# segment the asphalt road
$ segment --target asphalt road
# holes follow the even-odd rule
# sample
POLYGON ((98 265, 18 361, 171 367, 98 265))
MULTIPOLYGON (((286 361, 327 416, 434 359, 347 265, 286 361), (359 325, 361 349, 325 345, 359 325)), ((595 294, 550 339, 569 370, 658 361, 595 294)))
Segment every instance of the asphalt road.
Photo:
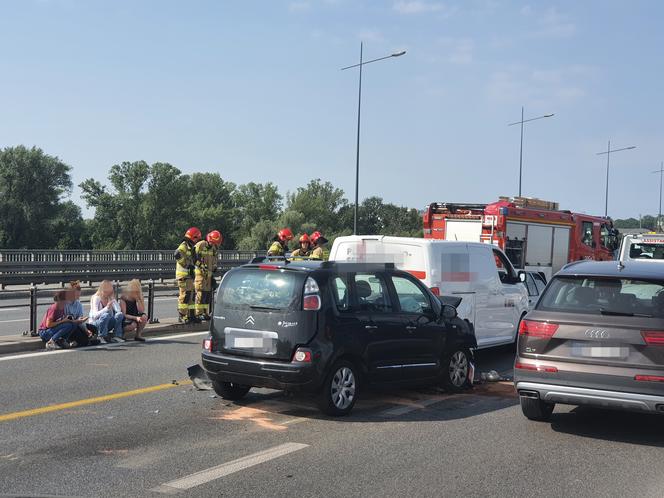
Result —
MULTIPOLYGON (((29 298, 13 299, 0 299, 0 336, 20 334, 29 329, 29 306, 25 306, 29 302, 29 298)), ((155 296, 155 317, 160 318, 177 318, 177 296, 174 291, 162 291, 155 296)), ((42 318, 48 307, 52 302, 51 293, 43 293, 50 294, 39 298, 38 302, 37 325, 40 323, 42 318)), ((89 312, 89 297, 84 296, 82 299, 85 313, 89 312)))
MULTIPOLYGON (((239 404, 221 400, 208 391, 197 391, 188 383, 172 384, 186 379, 186 367, 198 361, 201 333, 149 340, 146 344, 130 343, 83 350, 0 357, 0 494, 30 496, 155 496, 179 493, 186 496, 594 496, 662 496, 663 485, 661 449, 664 444, 661 417, 565 408, 557 408, 551 423, 530 423, 522 415, 509 383, 485 384, 464 395, 449 395, 434 388, 364 393, 351 416, 339 420, 321 416, 306 397, 288 397, 277 391, 257 390, 239 404)), ((513 357, 508 349, 480 353, 479 370, 497 369, 508 375, 513 357)))

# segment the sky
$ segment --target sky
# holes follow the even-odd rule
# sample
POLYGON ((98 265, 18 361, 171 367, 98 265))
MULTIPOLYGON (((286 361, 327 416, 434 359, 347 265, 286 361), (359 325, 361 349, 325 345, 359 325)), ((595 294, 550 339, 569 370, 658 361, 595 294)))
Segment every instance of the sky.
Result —
MULTIPOLYGON (((517 195, 519 163, 519 126, 506 126, 519 119, 524 105, 526 118, 555 113, 553 117, 525 124, 523 155, 523 195, 557 201, 565 209, 601 215, 604 210, 606 156, 597 156, 611 139, 612 149, 635 145, 636 149, 612 154, 609 214, 616 218, 658 213, 659 178, 654 172, 664 158, 664 29, 664 1, 579 1, 415 0, 382 1, 322 0, 209 1, 143 0, 0 0, 0 146, 34 145, 72 165, 75 185, 90 177, 105 181, 109 167, 123 161, 169 162, 185 172, 219 172, 225 180, 239 183, 273 181, 284 194, 316 178, 330 181, 354 197, 358 72, 339 70, 358 61, 361 40, 366 61, 406 49, 406 55, 366 65, 363 72, 360 198, 377 195, 390 202, 422 209, 431 202, 489 202, 503 195, 517 195)), ((75 188, 72 199, 83 205, 75 188)))

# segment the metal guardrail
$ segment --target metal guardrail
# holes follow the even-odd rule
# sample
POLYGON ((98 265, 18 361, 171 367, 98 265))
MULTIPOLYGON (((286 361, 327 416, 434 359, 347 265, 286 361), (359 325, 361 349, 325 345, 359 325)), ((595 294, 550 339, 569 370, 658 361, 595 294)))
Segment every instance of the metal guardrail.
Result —
MULTIPOLYGON (((68 250, 64 251, 52 250, 0 250, 0 287, 4 289, 7 285, 30 285, 60 283, 76 279, 85 282, 96 282, 107 279, 117 281, 121 281, 137 278, 144 280, 160 280, 173 278, 175 269, 174 250, 140 251, 90 251, 68 250)), ((265 255, 265 251, 219 251, 218 274, 245 263, 258 256, 265 255)))

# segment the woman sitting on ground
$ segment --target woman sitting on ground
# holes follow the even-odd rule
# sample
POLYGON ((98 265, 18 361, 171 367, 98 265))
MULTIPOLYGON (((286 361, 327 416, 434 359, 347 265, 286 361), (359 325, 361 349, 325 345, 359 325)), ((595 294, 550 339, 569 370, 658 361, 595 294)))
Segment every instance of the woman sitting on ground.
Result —
POLYGON ((134 340, 144 342, 145 340, 141 334, 148 321, 148 318, 145 312, 145 306, 142 291, 141 284, 138 279, 133 279, 126 285, 120 298, 120 304, 121 310, 124 315, 124 333, 135 331, 136 334, 134 340))
POLYGON ((54 303, 50 305, 43 318, 38 330, 41 338, 44 342, 47 350, 61 349, 70 347, 69 340, 70 334, 77 328, 78 323, 65 315, 65 306, 67 303, 67 295, 66 291, 59 291, 54 296, 54 303))
POLYGON ((105 279, 101 283, 96 293, 92 297, 90 302, 89 323, 93 325, 97 330, 98 335, 100 339, 107 343, 111 343, 120 341, 124 343, 123 332, 123 322, 124 316, 121 311, 120 306, 114 297, 114 291, 112 283, 105 279))
POLYGON ((70 287, 67 291, 68 295, 66 304, 64 310, 67 317, 77 321, 77 327, 72 333, 70 337, 70 344, 72 347, 76 346, 80 347, 99 344, 99 340, 96 335, 96 328, 89 323, 84 323, 88 320, 84 313, 83 306, 80 300, 81 292, 80 281, 70 281, 70 287))

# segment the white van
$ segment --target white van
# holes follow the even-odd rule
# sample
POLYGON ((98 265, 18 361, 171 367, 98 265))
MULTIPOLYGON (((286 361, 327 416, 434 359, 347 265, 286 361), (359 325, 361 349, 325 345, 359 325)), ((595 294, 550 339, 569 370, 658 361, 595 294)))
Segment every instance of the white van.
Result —
POLYGON ((336 238, 328 259, 338 261, 363 262, 393 262, 397 268, 407 271, 424 282, 435 294, 461 297, 462 301, 458 308, 459 316, 473 324, 479 349, 515 342, 519 322, 528 310, 528 291, 506 256, 499 248, 488 244, 430 239, 382 236, 349 236, 336 238))

